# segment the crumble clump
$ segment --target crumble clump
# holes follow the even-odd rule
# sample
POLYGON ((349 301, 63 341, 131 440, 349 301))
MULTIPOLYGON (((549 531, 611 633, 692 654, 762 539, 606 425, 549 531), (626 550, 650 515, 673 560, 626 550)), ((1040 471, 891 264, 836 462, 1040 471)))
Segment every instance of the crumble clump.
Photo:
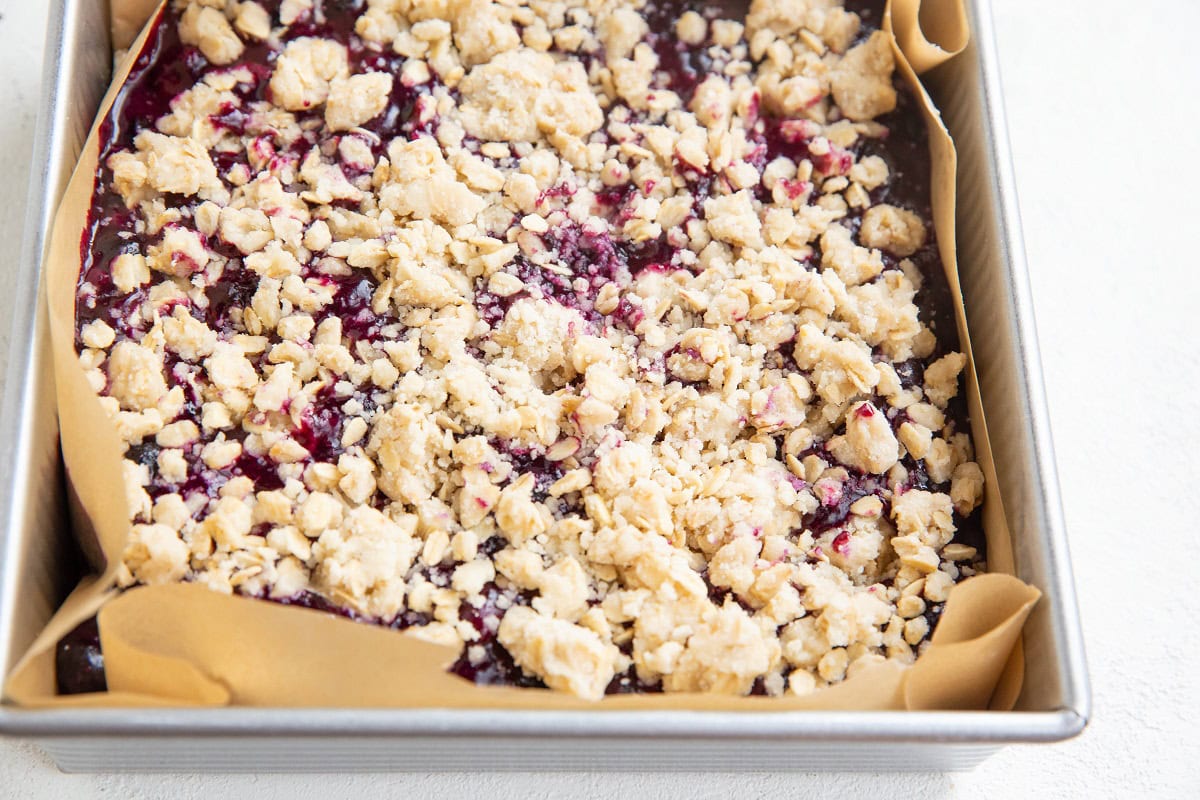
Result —
POLYGON ((548 687, 591 699, 622 691, 806 694, 887 658, 910 663, 925 645, 953 582, 984 567, 977 546, 954 538, 981 502, 984 482, 966 430, 959 383, 967 361, 926 306, 941 277, 923 172, 900 163, 889 142, 921 131, 876 12, 851 13, 834 0, 753 1, 743 25, 700 3, 453 0, 438 3, 176 0, 156 34, 161 59, 134 73, 125 91, 140 98, 110 121, 78 295, 78 357, 127 446, 124 474, 133 531, 119 579, 122 586, 190 580, 218 590, 330 610, 462 648, 454 672, 479 682, 548 687))

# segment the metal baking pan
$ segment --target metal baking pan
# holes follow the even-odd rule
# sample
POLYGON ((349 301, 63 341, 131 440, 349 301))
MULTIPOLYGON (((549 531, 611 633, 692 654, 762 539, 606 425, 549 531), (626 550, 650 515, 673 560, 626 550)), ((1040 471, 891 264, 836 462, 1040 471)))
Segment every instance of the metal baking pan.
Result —
MULTIPOLYGON (((605 769, 725 770, 730 769, 921 770, 970 769, 1006 743, 1057 741, 1079 734, 1090 715, 1090 695, 1045 403, 993 41, 989 0, 970 2, 973 42, 966 52, 926 76, 928 85, 957 142, 960 154, 958 229, 962 285, 974 340, 982 396, 1014 544, 1018 575, 1045 593, 1025 628, 1026 683, 1016 710, 1009 712, 605 712, 269 709, 145 710, 27 710, 0 706, 0 733, 25 736, 40 744, 63 770, 295 771, 434 769, 605 769)), ((10 670, 70 587, 73 549, 66 520, 45 315, 40 301, 40 262, 53 211, 105 89, 112 63, 107 10, 104 0, 56 0, 50 12, 43 96, 17 288, 8 301, 13 326, 0 425, 0 544, 0 675, 10 670)))

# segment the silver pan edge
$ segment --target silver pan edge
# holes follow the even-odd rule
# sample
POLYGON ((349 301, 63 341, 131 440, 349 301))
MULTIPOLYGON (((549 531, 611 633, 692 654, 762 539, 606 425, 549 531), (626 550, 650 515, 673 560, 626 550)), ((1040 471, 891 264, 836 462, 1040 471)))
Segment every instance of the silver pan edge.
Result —
MULTIPOLYGON (((971 0, 972 43, 966 52, 934 71, 927 81, 960 151, 958 230, 960 268, 984 405, 1013 538, 1018 576, 1042 589, 1044 598, 1025 627, 1026 682, 1015 712, 544 712, 445 710, 227 709, 183 710, 28 710, 0 705, 0 733, 32 738, 66 771, 320 771, 475 770, 960 770, 973 768, 1005 743, 1061 741, 1082 732, 1091 712, 1091 698, 1045 398, 993 36, 990 0, 971 0)), ((43 91, 16 290, 8 300, 13 327, 0 424, 0 517, 0 673, 8 672, 65 594, 63 562, 70 554, 40 268, 52 214, 105 89, 111 65, 107 4, 101 0, 55 0, 49 18, 43 91)))

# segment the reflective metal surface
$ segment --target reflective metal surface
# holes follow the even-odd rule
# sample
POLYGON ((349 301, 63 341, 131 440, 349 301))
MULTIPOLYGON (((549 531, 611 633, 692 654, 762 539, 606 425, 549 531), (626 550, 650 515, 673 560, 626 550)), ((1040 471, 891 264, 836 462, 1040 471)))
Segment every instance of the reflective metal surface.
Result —
MULTIPOLYGON (((682 769, 915 770, 971 768, 1005 742, 1056 741, 1078 734, 1090 715, 1090 696, 1048 423, 1000 93, 988 0, 971 2, 973 42, 966 52, 932 73, 928 84, 960 148, 958 235, 961 273, 981 387, 1020 577, 1042 588, 1044 598, 1025 627, 1026 680, 1016 712, 785 712, 777 713, 585 712, 269 709, 31 711, 0 706, 0 732, 35 737, 64 770, 254 770, 259 771, 421 769, 682 769)), ((67 534, 44 314, 39 304, 39 263, 52 212, 103 93, 111 62, 106 5, 95 0, 56 0, 48 30, 45 94, 34 153, 35 166, 18 288, 11 301, 14 329, 0 425, 0 448, 10 456, 0 469, 0 670, 7 671, 48 619, 69 582, 67 534)))

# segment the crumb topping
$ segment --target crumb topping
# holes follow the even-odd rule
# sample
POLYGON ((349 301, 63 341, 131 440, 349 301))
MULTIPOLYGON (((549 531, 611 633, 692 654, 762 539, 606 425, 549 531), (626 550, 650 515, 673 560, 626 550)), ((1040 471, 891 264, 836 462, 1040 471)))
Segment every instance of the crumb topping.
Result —
POLYGON ((188 580, 219 590, 321 608, 463 648, 454 672, 479 682, 549 687, 592 699, 622 691, 807 694, 882 658, 911 662, 925 644, 953 582, 984 567, 977 547, 954 538, 982 500, 983 479, 965 429, 954 329, 930 316, 925 304, 942 285, 924 178, 901 167, 893 143, 924 139, 875 10, 848 11, 832 0, 754 0, 744 21, 722 19, 715 7, 639 0, 275 2, 175 0, 124 91, 141 94, 109 120, 77 303, 79 359, 127 445, 125 474, 132 524, 120 585, 188 580))

